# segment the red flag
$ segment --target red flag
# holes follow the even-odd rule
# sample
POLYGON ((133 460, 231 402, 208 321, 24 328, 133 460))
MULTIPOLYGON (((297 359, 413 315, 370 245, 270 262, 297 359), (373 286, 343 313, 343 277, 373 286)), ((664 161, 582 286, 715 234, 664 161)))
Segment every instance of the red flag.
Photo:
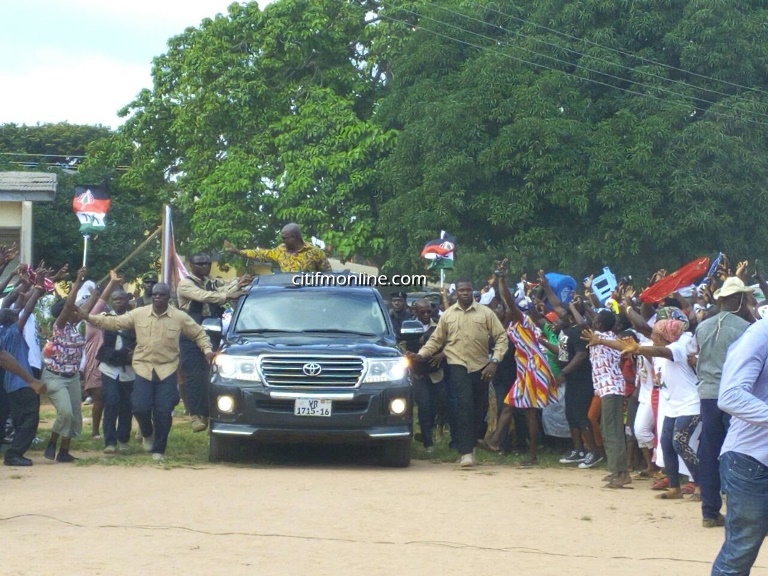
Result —
POLYGON ((168 283, 171 287, 174 292, 182 279, 188 277, 189 273, 177 253, 175 245, 175 240, 171 215, 171 207, 166 205, 165 209, 164 224, 163 263, 163 282, 168 283))

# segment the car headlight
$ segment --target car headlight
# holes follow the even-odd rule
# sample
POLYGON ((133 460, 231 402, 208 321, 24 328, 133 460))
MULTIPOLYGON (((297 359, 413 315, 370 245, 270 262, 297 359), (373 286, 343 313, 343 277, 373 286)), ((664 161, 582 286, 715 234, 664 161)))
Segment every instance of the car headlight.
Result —
POLYGON ((406 376, 408 365, 408 360, 404 357, 399 358, 374 360, 375 359, 367 359, 367 369, 362 383, 372 383, 402 380, 406 376))
POLYGON ((260 382, 261 380, 257 367, 258 358, 247 356, 235 356, 223 354, 218 354, 215 359, 215 364, 219 373, 222 378, 253 382, 260 382))

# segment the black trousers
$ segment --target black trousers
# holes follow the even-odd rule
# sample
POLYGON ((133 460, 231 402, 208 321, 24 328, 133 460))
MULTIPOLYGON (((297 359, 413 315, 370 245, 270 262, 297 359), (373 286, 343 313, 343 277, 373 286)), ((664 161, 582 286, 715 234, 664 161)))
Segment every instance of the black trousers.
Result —
POLYGON ((39 396, 30 387, 25 387, 7 394, 10 405, 10 410, 14 425, 15 432, 13 440, 6 452, 6 457, 13 456, 23 456, 31 445, 37 433, 39 421, 39 409, 40 405, 39 396))
POLYGON ((414 398, 418 408, 418 419, 424 447, 429 447, 433 446, 433 430, 440 407, 441 403, 445 403, 445 386, 442 380, 436 383, 432 382, 428 375, 413 377, 414 398))
POLYGON ((457 429, 456 448, 461 455, 472 453, 478 439, 484 438, 487 428, 486 416, 488 409, 489 384, 481 379, 481 371, 469 372, 465 367, 457 365, 448 365, 449 377, 454 384, 457 400, 457 429))
POLYGON ((189 404, 188 409, 191 416, 209 416, 208 399, 209 366, 203 353, 192 340, 182 337, 180 341, 180 364, 186 387, 186 398, 189 404))

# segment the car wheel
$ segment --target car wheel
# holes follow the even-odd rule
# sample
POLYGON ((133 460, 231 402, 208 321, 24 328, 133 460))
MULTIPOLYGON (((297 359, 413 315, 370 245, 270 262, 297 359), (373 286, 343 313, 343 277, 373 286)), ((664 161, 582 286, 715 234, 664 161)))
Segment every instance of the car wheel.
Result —
POLYGON ((240 449, 241 447, 239 438, 233 438, 214 434, 209 435, 209 445, 208 460, 213 463, 218 462, 238 462, 240 455, 240 449))
POLYGON ((411 438, 391 440, 385 441, 381 460, 382 465, 388 467, 408 467, 411 459, 411 438))

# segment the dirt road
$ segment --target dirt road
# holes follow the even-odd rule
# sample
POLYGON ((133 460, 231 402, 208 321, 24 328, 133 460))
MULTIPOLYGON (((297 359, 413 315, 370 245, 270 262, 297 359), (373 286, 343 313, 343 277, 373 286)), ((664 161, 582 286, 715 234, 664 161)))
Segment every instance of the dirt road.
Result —
MULTIPOLYGON (((156 466, 72 466, 50 463, 34 454, 35 466, 28 469, 0 467, 2 553, 2 575, 152 575, 156 574, 213 575, 483 575, 615 575, 661 574, 665 576, 707 574, 723 539, 722 529, 702 529, 698 503, 657 501, 646 483, 635 483, 633 490, 605 490, 600 480, 605 471, 545 469, 526 470, 503 466, 482 466, 466 471, 451 465, 417 461, 407 470, 390 470, 367 465, 321 464, 304 462, 166 469, 156 466)), ((768 575, 766 552, 758 560, 754 575, 768 575)))

